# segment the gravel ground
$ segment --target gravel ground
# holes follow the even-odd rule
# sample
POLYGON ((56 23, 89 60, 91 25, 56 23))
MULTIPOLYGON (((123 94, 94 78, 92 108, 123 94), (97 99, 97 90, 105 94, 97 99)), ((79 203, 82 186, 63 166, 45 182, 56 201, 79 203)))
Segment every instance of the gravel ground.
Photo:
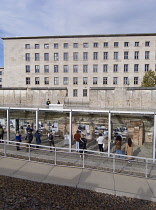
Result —
POLYGON ((102 193, 98 193, 93 191, 63 186, 41 183, 20 179, 9 177, 4 176, 0 176, 0 210, 9 210, 14 209, 21 210, 25 209, 26 210, 41 210, 43 209, 48 210, 53 209, 58 210, 56 209, 67 210, 89 210, 87 209, 101 210, 105 209, 112 210, 118 210, 122 209, 133 210, 156 210, 156 202, 144 201, 146 200, 133 199, 125 197, 120 197, 106 194, 102 193))

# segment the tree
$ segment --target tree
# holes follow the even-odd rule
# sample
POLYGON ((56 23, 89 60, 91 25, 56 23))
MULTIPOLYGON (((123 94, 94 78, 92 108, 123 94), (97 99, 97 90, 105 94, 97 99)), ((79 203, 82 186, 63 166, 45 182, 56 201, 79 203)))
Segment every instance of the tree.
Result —
POLYGON ((156 85, 156 76, 154 71, 150 70, 146 72, 143 78, 143 80, 141 84, 141 87, 155 87, 156 85))

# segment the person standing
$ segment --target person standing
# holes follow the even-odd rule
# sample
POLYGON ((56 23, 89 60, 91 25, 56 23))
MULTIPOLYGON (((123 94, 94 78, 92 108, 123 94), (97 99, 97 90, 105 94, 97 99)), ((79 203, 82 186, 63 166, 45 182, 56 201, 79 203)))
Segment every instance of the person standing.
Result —
MULTIPOLYGON (((15 138, 15 139, 17 142, 21 142, 21 135, 19 131, 17 131, 15 138)), ((20 144, 18 143, 16 143, 17 147, 16 145, 17 150, 20 150, 20 144)))
POLYGON ((77 131, 74 136, 74 138, 76 142, 76 152, 79 152, 79 144, 81 136, 78 130, 77 131))
MULTIPOLYGON (((116 138, 115 142, 116 148, 116 154, 122 154, 121 145, 122 147, 122 139, 120 135, 119 134, 116 138)), ((120 157, 122 156, 117 156, 120 157)))
POLYGON ((29 124, 26 129, 27 134, 29 132, 33 132, 33 130, 30 126, 29 124))
MULTIPOLYGON (((0 126, 0 139, 3 140, 4 130, 1 124, 0 126)), ((1 141, 0 140, 0 142, 1 142, 1 141)))
POLYGON ((52 102, 48 99, 46 103, 46 105, 52 104, 50 103, 52 102))
MULTIPOLYGON (((86 139, 84 134, 81 134, 81 137, 79 143, 80 153, 82 153, 83 153, 83 150, 86 150, 87 139, 86 139)), ((83 156, 80 154, 80 158, 81 157, 83 156)))
POLYGON ((58 100, 57 104, 60 104, 60 101, 58 100))
MULTIPOLYGON (((41 136, 38 130, 37 130, 35 134, 36 140, 36 144, 39 144, 37 145, 41 144, 41 137, 40 139, 41 136)), ((39 148, 39 146, 36 147, 39 148)))
POLYGON ((99 132, 99 136, 96 141, 98 142, 99 151, 102 152, 104 152, 104 137, 101 132, 100 134, 99 132))
MULTIPOLYGON (((55 147, 54 140, 54 136, 51 130, 49 134, 48 135, 49 144, 50 148, 51 146, 55 147)), ((52 150, 52 148, 49 149, 52 150)))
MULTIPOLYGON (((125 151, 128 156, 132 156, 133 154, 134 143, 132 142, 131 138, 128 138, 128 142, 127 140, 125 151)), ((133 159, 131 158, 133 157, 128 157, 129 160, 133 159)), ((128 161, 129 163, 131 162, 129 161, 128 161)))

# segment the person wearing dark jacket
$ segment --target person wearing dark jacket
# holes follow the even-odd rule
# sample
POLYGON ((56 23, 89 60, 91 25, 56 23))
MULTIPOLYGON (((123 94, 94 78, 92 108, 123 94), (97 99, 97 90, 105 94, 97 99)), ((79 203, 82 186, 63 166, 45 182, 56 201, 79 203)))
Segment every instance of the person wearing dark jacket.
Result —
MULTIPOLYGON (((79 145, 80 151, 79 149, 80 153, 82 153, 85 148, 86 150, 86 146, 87 140, 84 135, 85 134, 81 134, 81 137, 79 141, 79 145)), ((81 158, 81 155, 80 156, 81 158)))
POLYGON ((41 136, 38 130, 37 130, 35 134, 36 140, 36 144, 41 144, 41 137, 40 139, 41 136))

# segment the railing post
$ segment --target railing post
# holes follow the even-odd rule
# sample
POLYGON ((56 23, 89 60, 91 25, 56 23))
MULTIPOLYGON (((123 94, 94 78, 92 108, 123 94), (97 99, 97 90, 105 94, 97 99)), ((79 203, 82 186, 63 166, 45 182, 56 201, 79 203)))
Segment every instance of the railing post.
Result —
POLYGON ((145 176, 147 179, 148 175, 148 159, 146 157, 146 169, 145 176))
POLYGON ((115 173, 115 154, 113 154, 113 173, 115 173))
POLYGON ((82 156, 83 160, 83 169, 84 167, 84 149, 83 152, 83 158, 82 156))
POLYGON ((6 141, 2 141, 4 142, 4 156, 7 157, 6 152, 6 146, 7 142, 6 141))
POLYGON ((56 146, 55 148, 55 166, 57 162, 57 161, 56 158, 57 160, 56 151, 56 146))
POLYGON ((31 156, 30 153, 30 144, 28 144, 28 150, 29 158, 29 162, 31 160, 30 157, 31 156))

